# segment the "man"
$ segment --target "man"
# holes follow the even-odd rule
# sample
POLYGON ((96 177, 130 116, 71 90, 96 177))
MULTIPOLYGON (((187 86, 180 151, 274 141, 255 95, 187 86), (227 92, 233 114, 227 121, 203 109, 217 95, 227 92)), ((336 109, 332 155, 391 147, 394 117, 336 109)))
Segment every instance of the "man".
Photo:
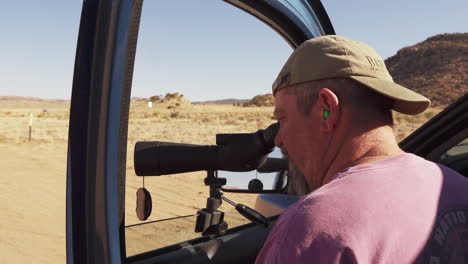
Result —
POLYGON ((279 120, 281 127, 275 142, 304 175, 311 193, 302 197, 285 211, 277 221, 257 259, 257 263, 441 263, 457 254, 466 257, 468 231, 468 182, 464 177, 447 168, 402 151, 398 146, 393 133, 392 110, 411 115, 422 113, 431 102, 423 96, 394 83, 379 55, 366 44, 339 36, 326 36, 308 40, 296 49, 285 64, 273 86, 275 98, 275 117, 279 120), (447 237, 463 237, 464 233, 465 239, 451 239, 447 237), (443 227, 436 230, 441 222, 443 227))

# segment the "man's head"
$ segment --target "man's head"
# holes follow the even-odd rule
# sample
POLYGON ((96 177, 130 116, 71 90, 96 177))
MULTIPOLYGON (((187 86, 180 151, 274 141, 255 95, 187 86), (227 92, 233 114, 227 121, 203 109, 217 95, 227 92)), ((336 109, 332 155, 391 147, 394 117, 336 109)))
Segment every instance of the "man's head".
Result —
POLYGON ((373 90, 389 98, 393 99, 392 109, 405 114, 418 114, 424 111, 430 105, 430 101, 423 96, 395 83, 387 70, 383 60, 371 47, 364 43, 350 39, 334 35, 330 35, 307 40, 294 51, 282 69, 273 85, 273 94, 286 87, 302 83, 332 78, 347 78, 352 79, 373 90))
POLYGON ((277 146, 287 149, 289 157, 306 176, 311 189, 318 187, 324 183, 323 175, 315 178, 308 175, 313 171, 319 174, 324 174, 330 169, 331 163, 339 159, 353 158, 359 152, 372 147, 367 145, 375 141, 371 136, 379 127, 379 136, 390 134, 392 124, 391 109, 408 114, 416 114, 425 110, 431 102, 425 97, 394 83, 381 58, 372 48, 363 43, 337 36, 326 36, 308 40, 296 49, 285 64, 273 86, 273 92, 275 96, 275 116, 280 122, 281 128, 276 139, 277 146), (348 155, 342 151, 349 151, 348 155))

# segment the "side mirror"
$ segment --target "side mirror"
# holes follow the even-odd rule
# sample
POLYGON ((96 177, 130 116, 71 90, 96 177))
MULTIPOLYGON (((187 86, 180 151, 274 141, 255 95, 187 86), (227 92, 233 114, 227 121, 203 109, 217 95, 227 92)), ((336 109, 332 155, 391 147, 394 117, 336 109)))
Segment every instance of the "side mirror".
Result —
POLYGON ((226 185, 222 186, 222 191, 227 192, 256 193, 279 193, 284 192, 288 182, 287 172, 288 168, 288 160, 284 158, 279 148, 275 148, 268 156, 265 162, 256 170, 246 172, 218 171, 218 178, 226 178, 226 185))

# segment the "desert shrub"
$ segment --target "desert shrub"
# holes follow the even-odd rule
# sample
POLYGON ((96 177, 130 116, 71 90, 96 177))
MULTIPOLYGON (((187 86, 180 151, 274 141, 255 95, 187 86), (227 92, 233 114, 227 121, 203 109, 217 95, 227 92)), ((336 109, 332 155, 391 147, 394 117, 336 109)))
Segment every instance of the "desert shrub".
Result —
POLYGON ((157 102, 161 100, 161 97, 157 95, 153 96, 151 96, 150 99, 150 101, 155 102, 157 102))
POLYGON ((240 125, 240 123, 235 120, 229 119, 224 121, 224 125, 240 125))
POLYGON ((38 118, 47 117, 49 116, 49 113, 47 112, 42 112, 37 115, 38 118))
POLYGON ((165 96, 166 99, 173 99, 181 97, 183 97, 183 95, 176 92, 177 93, 167 93, 165 96))
POLYGON ((178 112, 172 112, 170 115, 171 118, 178 118, 180 115, 180 113, 178 112))

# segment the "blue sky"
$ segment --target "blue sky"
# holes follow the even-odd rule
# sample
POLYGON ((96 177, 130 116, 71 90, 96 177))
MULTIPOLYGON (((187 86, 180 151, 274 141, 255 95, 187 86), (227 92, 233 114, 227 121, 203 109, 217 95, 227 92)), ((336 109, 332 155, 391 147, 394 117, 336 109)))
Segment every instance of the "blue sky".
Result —
MULTIPOLYGON (((182 93, 191 101, 231 98, 250 98, 258 94, 269 93, 272 82, 292 50, 280 36, 257 20, 221 1, 215 0, 177 0, 167 1, 145 0, 136 59, 132 96, 145 97, 173 92, 182 93)), ((0 8, 0 33, 2 37, 0 44, 0 95, 31 96, 45 98, 70 98, 74 60, 82 1, 63 1, 54 0, 30 1, 8 1, 8 8, 0 8)), ((353 1, 323 0, 324 5, 338 34, 369 43, 385 58, 394 55, 400 48, 420 42, 433 35, 441 33, 468 32, 468 0, 439 1, 431 0, 395 1, 357 0, 353 1)))

